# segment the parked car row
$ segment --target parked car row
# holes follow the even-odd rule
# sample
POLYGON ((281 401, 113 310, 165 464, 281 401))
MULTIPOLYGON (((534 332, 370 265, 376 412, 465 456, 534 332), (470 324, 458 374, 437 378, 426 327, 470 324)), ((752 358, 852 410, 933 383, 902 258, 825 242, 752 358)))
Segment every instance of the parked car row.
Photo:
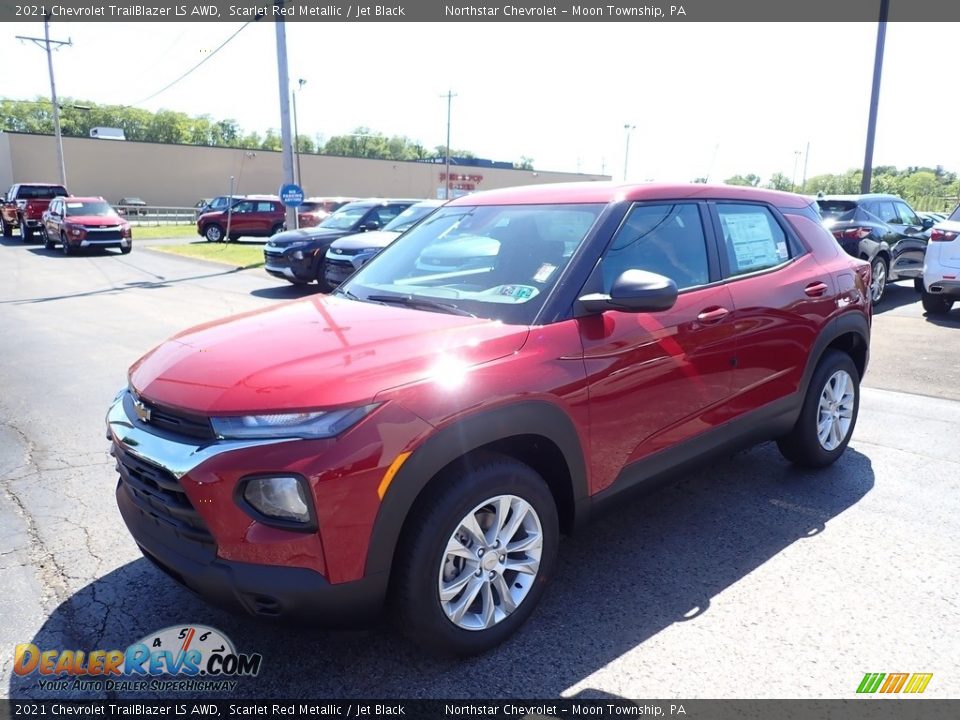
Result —
POLYGON ((928 246, 924 258, 921 289, 923 307, 930 315, 941 315, 949 312, 953 305, 960 297, 960 205, 946 219, 938 223, 931 229, 928 246))
POLYGON ((265 270, 270 274, 296 284, 318 283, 323 290, 327 291, 333 288, 328 284, 325 262, 328 250, 335 241, 346 236, 381 230, 411 206, 422 201, 415 199, 395 199, 372 198, 347 203, 316 226, 285 231, 271 237, 264 247, 265 270))
POLYGON ((929 217, 922 217, 910 207, 908 203, 898 196, 886 194, 818 196, 817 201, 825 226, 849 255, 869 261, 872 267, 871 297, 875 304, 880 302, 884 294, 887 282, 911 278, 919 291, 922 283, 924 257, 934 220, 929 217))
POLYGON ((14 229, 18 229, 22 241, 28 241, 35 235, 40 235, 46 249, 51 250, 59 246, 66 256, 83 249, 96 248, 119 248, 123 254, 131 253, 133 240, 131 226, 103 197, 95 196, 83 197, 71 196, 64 186, 44 183, 17 183, 10 188, 0 204, 0 230, 5 238, 12 236, 14 229))

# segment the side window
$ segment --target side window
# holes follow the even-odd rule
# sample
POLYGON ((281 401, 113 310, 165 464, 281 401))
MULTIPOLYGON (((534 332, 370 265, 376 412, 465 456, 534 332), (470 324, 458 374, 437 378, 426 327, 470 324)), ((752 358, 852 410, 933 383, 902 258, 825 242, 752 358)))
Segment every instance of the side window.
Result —
POLYGON ((906 203, 899 202, 895 204, 900 220, 900 224, 912 226, 921 226, 921 221, 919 218, 914 212, 906 203))
POLYGON ((657 273, 673 279, 680 290, 709 283, 709 267, 704 233, 698 206, 689 204, 647 204, 635 206, 628 215, 601 261, 604 292, 609 293, 616 278, 626 270, 639 269, 657 273))
POLYGON ((256 212, 260 212, 267 213, 274 211, 276 209, 273 202, 268 201, 257 202, 256 212))
POLYGON ((389 205, 379 209, 379 215, 382 228, 382 226, 388 223, 409 206, 405 205, 389 205))
POLYGON ((876 210, 872 211, 874 215, 884 222, 886 223, 899 224, 900 220, 892 202, 888 201, 883 201, 875 203, 876 210))
POLYGON ((785 232, 770 211, 762 206, 727 203, 721 204, 717 203, 717 209, 730 271, 730 275, 734 276, 774 267, 787 261, 791 257, 790 249, 785 232))
POLYGON ((254 202, 241 202, 236 204, 233 208, 232 213, 249 213, 253 211, 254 206, 254 202))

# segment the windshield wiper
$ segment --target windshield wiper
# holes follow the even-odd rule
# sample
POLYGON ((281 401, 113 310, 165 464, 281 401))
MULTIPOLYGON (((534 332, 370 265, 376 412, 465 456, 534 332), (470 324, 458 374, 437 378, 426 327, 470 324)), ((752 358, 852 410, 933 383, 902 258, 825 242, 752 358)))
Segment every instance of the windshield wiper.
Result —
POLYGON ((387 304, 396 304, 414 308, 418 308, 430 310, 436 310, 450 314, 472 317, 477 317, 477 316, 452 304, 439 302, 409 295, 369 295, 365 299, 369 301, 387 304))

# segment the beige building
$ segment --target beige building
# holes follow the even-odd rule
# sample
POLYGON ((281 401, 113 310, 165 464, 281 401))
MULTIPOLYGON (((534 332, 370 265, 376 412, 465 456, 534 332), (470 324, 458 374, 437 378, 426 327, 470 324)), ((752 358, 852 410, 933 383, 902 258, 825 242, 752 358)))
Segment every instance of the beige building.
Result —
MULTIPOLYGON (((64 137, 63 144, 68 189, 74 194, 102 196, 114 204, 124 197, 140 197, 152 206, 191 207, 200 199, 228 193, 232 176, 237 194, 276 194, 282 182, 282 153, 273 151, 158 144, 99 139, 64 137)), ((303 191, 309 196, 379 196, 436 198, 442 190, 446 166, 440 164, 300 154, 303 191)), ((15 182, 57 182, 59 177, 53 136, 0 132, 0 194, 15 182)), ((557 182, 610 180, 609 176, 574 173, 549 172, 452 165, 450 170, 452 194, 520 185, 557 182)))

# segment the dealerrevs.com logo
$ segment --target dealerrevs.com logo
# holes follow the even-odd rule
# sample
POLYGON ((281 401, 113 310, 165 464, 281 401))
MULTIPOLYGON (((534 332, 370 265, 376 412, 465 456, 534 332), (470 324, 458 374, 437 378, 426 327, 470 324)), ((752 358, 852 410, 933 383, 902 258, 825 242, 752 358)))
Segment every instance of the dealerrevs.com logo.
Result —
POLYGON ((42 649, 33 644, 20 644, 15 647, 14 673, 21 676, 37 675, 40 689, 50 691, 64 690, 77 691, 233 691, 237 684, 236 677, 253 677, 259 673, 262 661, 260 653, 246 654, 237 652, 231 640, 218 630, 200 625, 170 626, 145 637, 122 650, 78 650, 42 649))

